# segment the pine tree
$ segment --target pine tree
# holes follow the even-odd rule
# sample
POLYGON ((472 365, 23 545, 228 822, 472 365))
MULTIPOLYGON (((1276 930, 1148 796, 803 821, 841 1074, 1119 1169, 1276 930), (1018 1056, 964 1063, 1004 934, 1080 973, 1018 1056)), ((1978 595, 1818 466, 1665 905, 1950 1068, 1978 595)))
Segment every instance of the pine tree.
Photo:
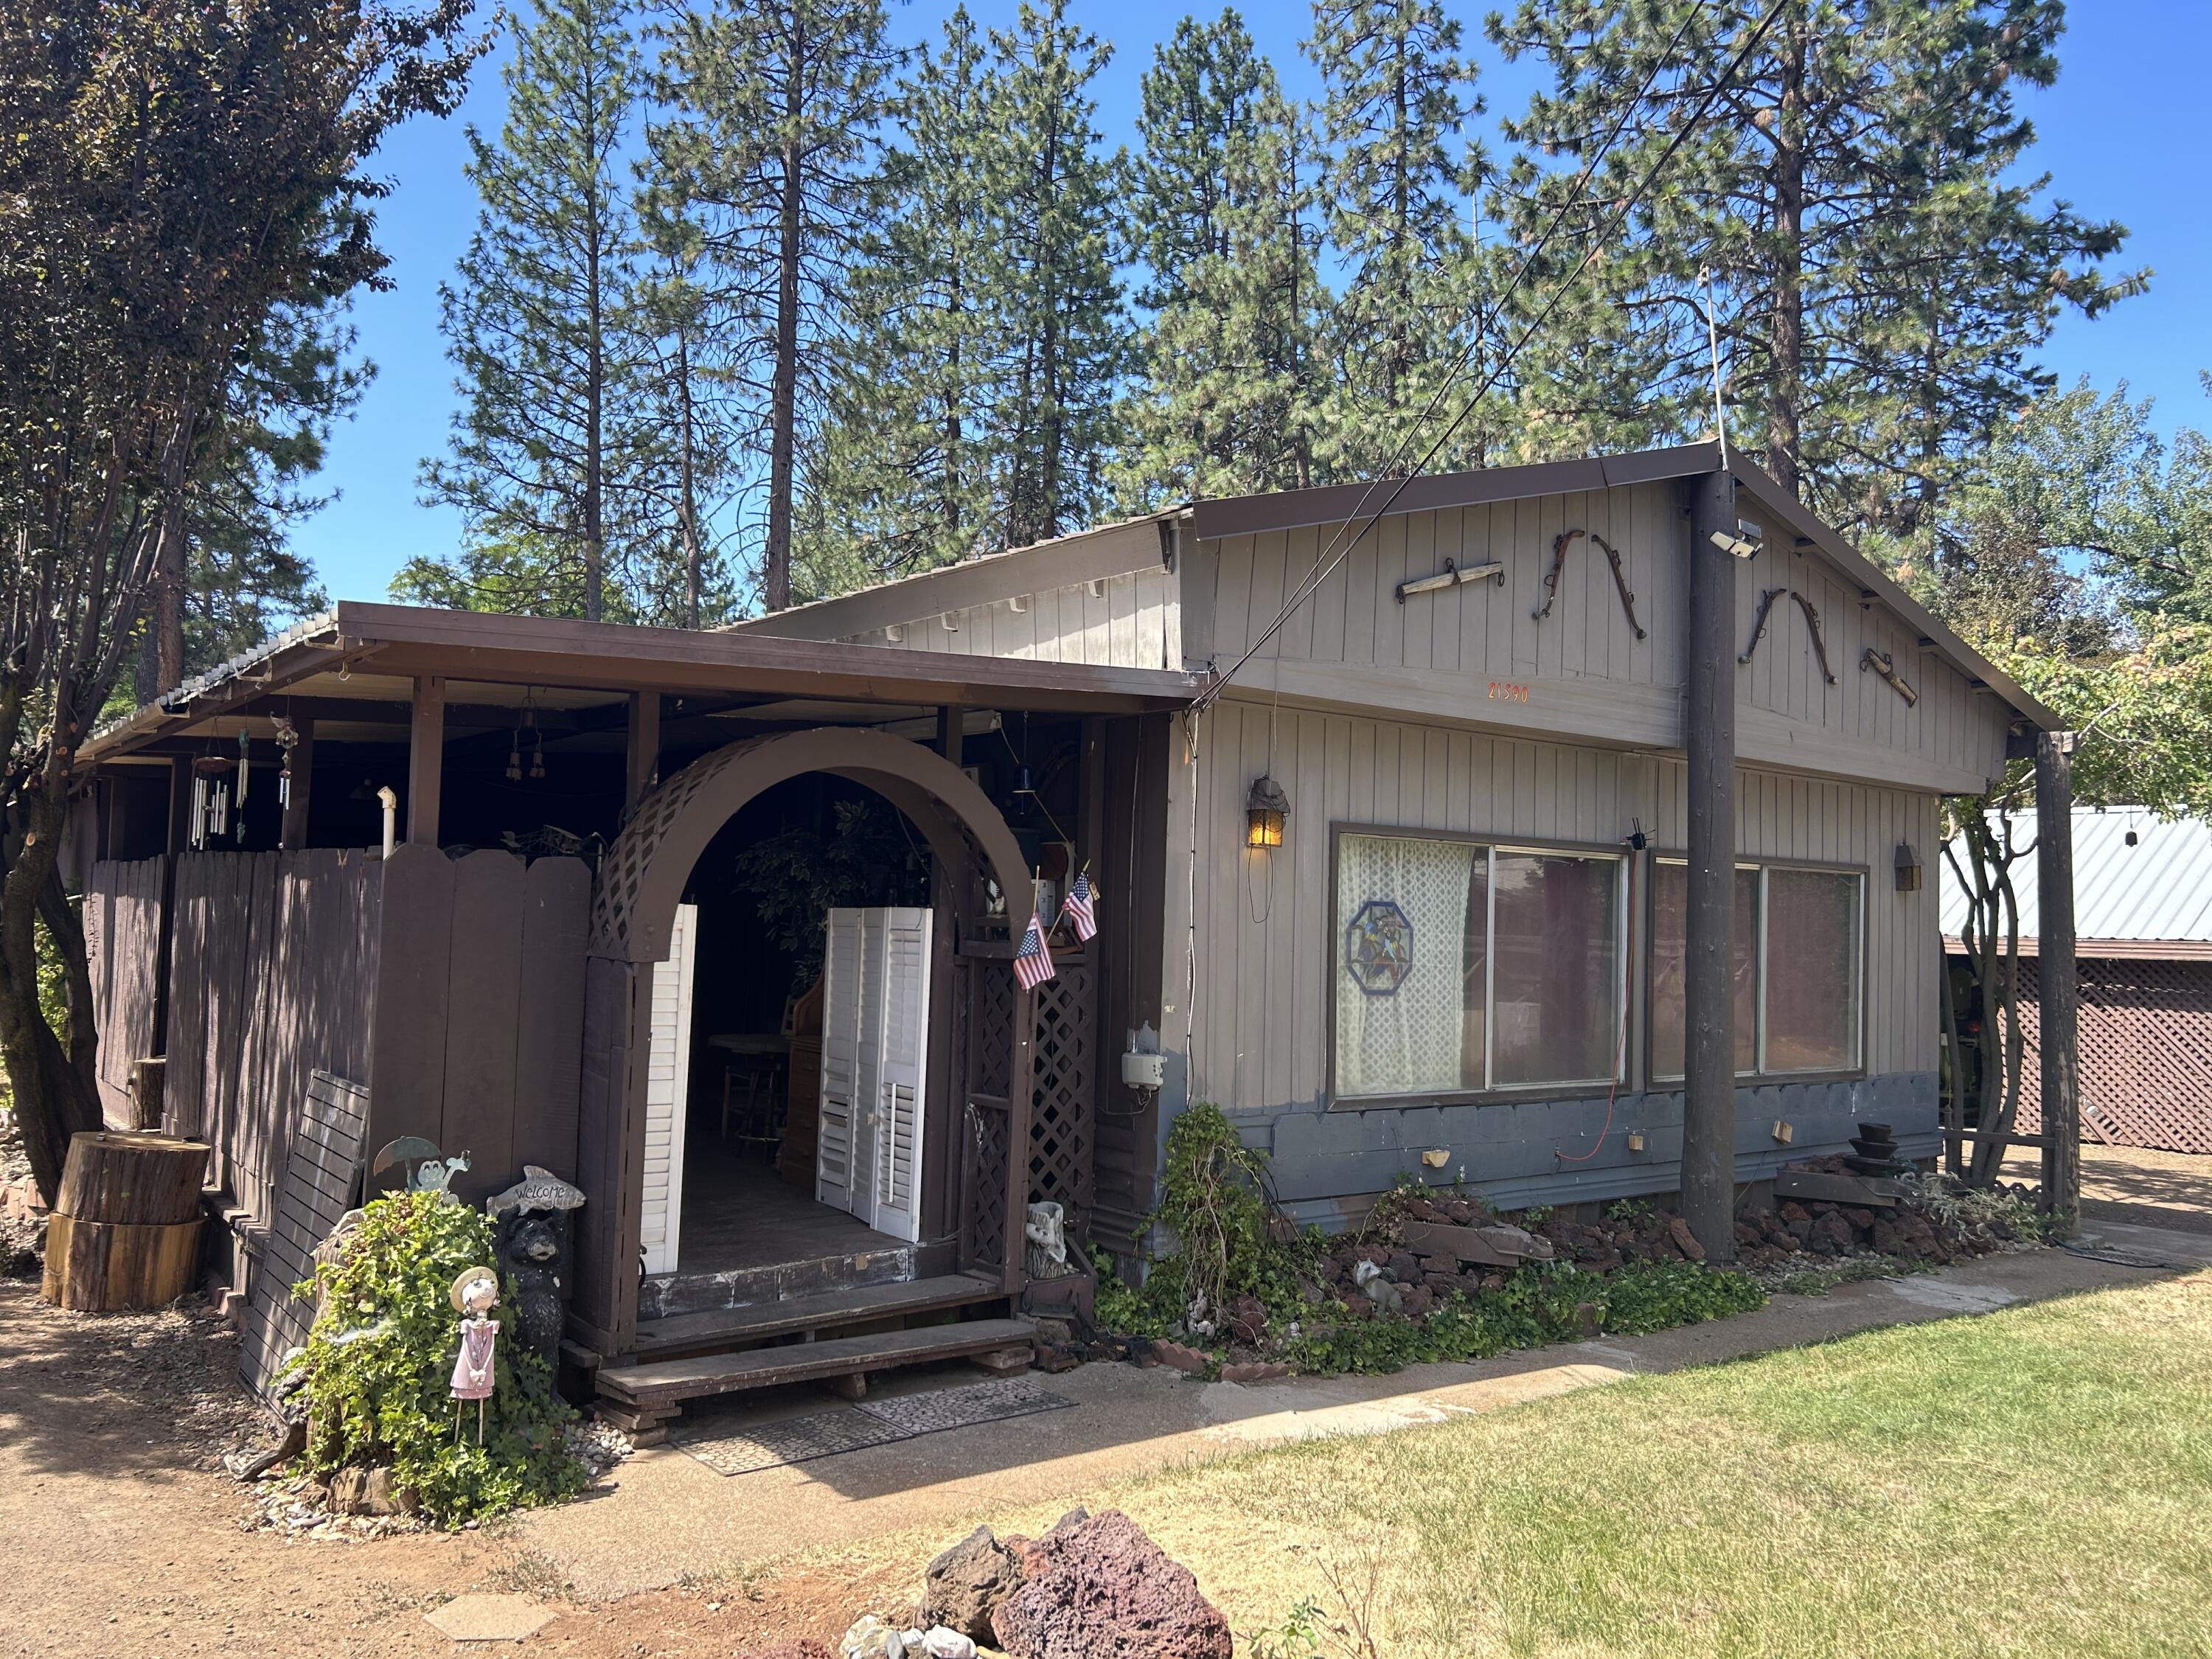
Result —
POLYGON ((995 74, 990 88, 984 158, 994 219, 985 285, 1000 318, 991 374, 995 396, 996 495, 1002 518, 998 544, 1017 547, 1057 536, 1091 522, 1107 502, 1106 464, 1116 438, 1116 395, 1129 356, 1115 234, 1126 191, 1127 156, 1100 153, 1091 84, 1109 60, 1110 47, 1066 21, 1066 0, 1049 0, 1042 9, 1024 3, 1013 28, 991 34, 995 74))
POLYGON ((854 324, 829 386, 830 418, 823 429, 793 574, 797 593, 807 599, 949 563, 990 544, 991 391, 986 377, 997 320, 985 269, 994 217, 981 177, 988 131, 988 44, 963 7, 945 24, 939 50, 924 51, 893 100, 902 140, 884 158, 883 184, 889 210, 851 282, 854 324))
POLYGON ((1717 93, 1712 110, 1633 210, 1630 228, 1554 322, 1553 337, 1607 342, 1586 365, 1553 351, 1549 366, 1595 428, 1659 417, 1710 430, 1710 362, 1701 271, 1711 272, 1727 404, 1746 412, 1749 436, 1770 472, 1832 518, 1898 527, 2044 381, 2031 357, 2064 305, 2094 313, 2141 279, 2107 280, 2098 268, 2124 235, 2008 179, 2033 137, 2014 106, 2014 86, 2051 84, 2063 9, 2054 0, 1786 0, 1754 46, 1768 0, 1617 0, 1567 9, 1525 0, 1512 18, 1492 17, 1491 36, 1511 58, 1533 51, 1551 60, 1555 85, 1506 130, 1528 149, 1499 200, 1524 243, 1566 210, 1575 244, 1550 262, 1570 265, 1655 168, 1684 124, 1717 93), (1575 201, 1570 179, 1618 125, 1621 135, 1575 201), (1742 68, 1723 88, 1718 81, 1747 51, 1742 68))
POLYGON ((471 127, 468 173, 483 199, 478 225, 453 284, 442 287, 443 326, 464 399, 447 457, 423 463, 426 497, 462 511, 469 543, 455 558, 412 560, 393 583, 394 592, 434 603, 599 618, 633 609, 623 595, 610 608, 606 578, 610 541, 622 560, 625 517, 652 438, 639 418, 635 380, 643 346, 623 323, 635 287, 635 228, 627 195, 616 179, 616 157, 641 87, 624 0, 538 0, 532 15, 514 18, 514 55, 504 70, 507 116, 496 143, 471 127))
MULTIPOLYGON (((732 398, 724 330, 712 295, 692 275, 702 256, 678 234, 653 252, 636 294, 633 326, 651 348, 638 373, 646 417, 657 436, 652 465, 640 476, 635 538, 641 565, 629 585, 652 602, 641 607, 639 621, 695 629, 720 626, 737 614, 740 599, 722 550, 738 495, 748 480, 740 438, 742 411, 732 398)), ((682 228, 656 224, 661 233, 682 228)))
POLYGON ((1142 344, 1144 381, 1127 409, 1130 451, 1121 469, 1124 495, 1139 509, 1167 499, 1304 487, 1313 481, 1313 405, 1319 376, 1314 336, 1319 285, 1303 222, 1314 192, 1298 169, 1311 150, 1302 120, 1233 9, 1209 25, 1185 18, 1143 78, 1132 234, 1149 279, 1136 298, 1152 313, 1142 344))
MULTIPOLYGON (((1467 210, 1486 173, 1480 149, 1461 137, 1466 123, 1484 107, 1474 91, 1475 67, 1460 55, 1461 27, 1432 0, 1316 0, 1314 32, 1304 50, 1323 76, 1322 134, 1328 161, 1323 180, 1330 245, 1349 273, 1328 326, 1337 369, 1321 447, 1321 465, 1334 477, 1372 477, 1410 465, 1458 407, 1448 392, 1437 416, 1422 419, 1439 390, 1478 348, 1468 328, 1481 294, 1467 210)), ((1440 464, 1480 465, 1486 441, 1477 421, 1440 464)))
POLYGON ((847 284, 874 212, 875 136, 897 53, 887 43, 881 0, 773 0, 683 15, 672 27, 660 79, 672 118, 649 129, 659 211, 696 225, 730 315, 747 324, 769 467, 761 598, 771 611, 789 605, 794 502, 801 490, 799 470, 821 418, 832 344, 848 322, 847 284))

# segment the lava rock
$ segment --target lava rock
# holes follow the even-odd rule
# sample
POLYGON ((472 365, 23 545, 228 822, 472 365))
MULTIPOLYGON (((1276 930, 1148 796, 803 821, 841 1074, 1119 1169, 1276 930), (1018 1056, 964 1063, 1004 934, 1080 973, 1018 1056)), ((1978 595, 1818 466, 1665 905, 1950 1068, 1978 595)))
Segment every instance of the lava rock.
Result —
POLYGON ((981 1642, 994 1642, 991 1614, 1022 1582, 1021 1560, 1015 1553, 999 1541, 988 1526, 982 1526, 932 1559, 925 1571, 924 1592, 915 1611, 914 1624, 927 1628, 940 1625, 981 1642))
POLYGON ((1817 1253, 1830 1256, 1839 1255, 1853 1248, 1856 1241, 1850 1225, 1841 1214, 1832 1211, 1819 1216, 1810 1229, 1809 1247, 1817 1253))
POLYGON ((1677 1215, 1668 1223, 1668 1235, 1675 1248, 1689 1261, 1701 1261, 1706 1258, 1706 1252, 1696 1238, 1685 1218, 1677 1215))
POLYGON ((1010 1659, 1231 1659, 1232 1636, 1225 1616, 1203 1596, 1189 1569, 1172 1560, 1123 1513, 1111 1509, 1094 1517, 1067 1518, 1030 1545, 1028 1580, 998 1610, 994 1620, 1000 1646, 1010 1659))
POLYGON ((796 1640, 779 1642, 769 1647, 747 1650, 735 1656, 735 1659, 836 1659, 831 1651, 818 1642, 807 1638, 796 1640))

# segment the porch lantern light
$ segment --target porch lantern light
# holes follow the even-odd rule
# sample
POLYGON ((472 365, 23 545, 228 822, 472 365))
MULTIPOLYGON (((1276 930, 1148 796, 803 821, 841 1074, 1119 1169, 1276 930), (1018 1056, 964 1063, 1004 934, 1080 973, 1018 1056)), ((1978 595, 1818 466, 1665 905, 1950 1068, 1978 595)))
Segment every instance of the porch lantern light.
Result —
POLYGON ((1249 848, 1271 850, 1282 846, 1290 808, 1286 794, 1271 777, 1262 774, 1252 785, 1246 805, 1247 826, 1245 846, 1249 848))
POLYGON ((1920 858, 1910 842, 1901 842, 1896 847, 1894 857, 1895 886, 1899 892, 1911 892, 1919 890, 1922 885, 1922 866, 1920 858))

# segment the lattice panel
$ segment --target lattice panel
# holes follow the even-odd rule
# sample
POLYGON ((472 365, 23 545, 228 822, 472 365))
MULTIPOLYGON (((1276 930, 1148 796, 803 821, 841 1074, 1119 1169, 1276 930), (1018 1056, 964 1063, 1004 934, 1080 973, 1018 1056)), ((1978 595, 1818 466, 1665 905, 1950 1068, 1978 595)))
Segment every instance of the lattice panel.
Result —
POLYGON ((594 896, 593 933, 596 945, 625 955, 640 888, 661 842, 698 793, 726 768, 769 738, 757 738, 741 741, 707 755, 663 781, 642 799, 633 818, 607 849, 599 863, 594 896))
MULTIPOLYGON (((2081 988, 2078 1029, 2085 1140, 2212 1155, 2212 963, 2082 957, 2078 963, 2081 988)), ((2020 997, 2026 1046, 2020 1117, 2023 1132, 2040 1132, 2039 1016, 2036 958, 2022 959, 2020 997)))
POLYGON ((1015 1001, 1018 993, 1009 962, 979 958, 969 962, 966 968, 972 990, 969 1000, 968 1074, 969 1092, 1003 1097, 1007 1094, 1012 1045, 1011 1040, 1015 1001))
POLYGON ((1095 970, 1093 964, 1062 959, 1058 975, 1038 988, 1033 1066, 1033 1103, 1030 1141, 1030 1200, 1061 1202, 1080 1231, 1093 1202, 1095 1081, 1097 1077, 1095 970))
POLYGON ((1002 1264, 1007 1237, 1006 1205, 1008 1115, 1002 1109, 971 1103, 965 1108, 965 1169, 963 1215, 963 1261, 969 1265, 996 1267, 1002 1264))

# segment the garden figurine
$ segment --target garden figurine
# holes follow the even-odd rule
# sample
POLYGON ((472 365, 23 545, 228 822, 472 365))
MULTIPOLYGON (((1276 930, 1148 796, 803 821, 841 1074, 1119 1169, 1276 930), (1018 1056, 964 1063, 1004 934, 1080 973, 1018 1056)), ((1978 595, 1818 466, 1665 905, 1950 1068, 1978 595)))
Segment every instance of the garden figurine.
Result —
POLYGON ((483 1444, 485 1427, 485 1402, 494 1391, 495 1341, 500 1325, 488 1316, 500 1299, 498 1274, 489 1267, 471 1267, 458 1276, 450 1292, 454 1307, 460 1314, 460 1346, 452 1379, 451 1392, 456 1405, 454 1438, 459 1441, 462 1401, 475 1400, 479 1407, 478 1444, 483 1444))

